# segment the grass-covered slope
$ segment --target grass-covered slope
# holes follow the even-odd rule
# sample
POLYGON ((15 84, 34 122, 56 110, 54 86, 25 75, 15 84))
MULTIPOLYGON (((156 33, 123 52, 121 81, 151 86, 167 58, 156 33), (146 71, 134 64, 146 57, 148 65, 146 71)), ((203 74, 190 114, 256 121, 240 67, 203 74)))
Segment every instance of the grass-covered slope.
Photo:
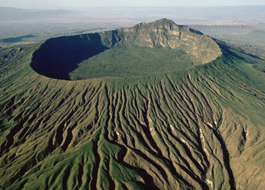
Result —
POLYGON ((265 141, 265 84, 262 78, 265 74, 254 69, 252 65, 262 65, 263 61, 244 54, 220 44, 224 54, 216 60, 208 64, 194 66, 181 72, 171 71, 134 77, 112 77, 73 81, 52 79, 38 74, 30 67, 31 55, 39 47, 30 45, 18 48, 0 49, 1 70, 0 88, 0 189, 20 189, 162 189, 264 189, 265 185, 264 151, 265 141))

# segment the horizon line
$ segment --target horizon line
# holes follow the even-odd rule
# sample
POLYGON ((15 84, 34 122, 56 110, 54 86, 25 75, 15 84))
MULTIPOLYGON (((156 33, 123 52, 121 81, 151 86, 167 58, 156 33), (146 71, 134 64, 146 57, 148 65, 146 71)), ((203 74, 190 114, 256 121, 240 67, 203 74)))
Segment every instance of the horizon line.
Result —
POLYGON ((265 5, 261 4, 263 5, 219 5, 218 7, 218 5, 192 6, 113 6, 109 7, 105 6, 100 6, 82 7, 54 7, 36 8, 26 8, 22 7, 4 6, 0 6, 0 8, 14 9, 31 10, 67 10, 84 9, 102 8, 109 8, 107 9, 118 8, 171 8, 169 9, 176 8, 210 8, 227 7, 254 7, 265 6, 265 5))

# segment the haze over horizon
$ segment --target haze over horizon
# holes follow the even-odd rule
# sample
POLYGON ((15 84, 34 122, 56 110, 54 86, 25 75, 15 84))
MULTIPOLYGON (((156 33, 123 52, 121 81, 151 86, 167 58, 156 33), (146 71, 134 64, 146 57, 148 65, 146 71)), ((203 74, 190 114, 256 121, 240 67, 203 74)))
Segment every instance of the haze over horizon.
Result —
POLYGON ((79 8, 102 7, 196 7, 219 6, 233 6, 256 5, 265 5, 265 1, 261 0, 252 0, 251 2, 248 0, 225 0, 221 1, 203 0, 188 0, 184 1, 162 0, 164 1, 158 0, 148 0, 144 1, 138 0, 133 1, 125 0, 120 0, 108 1, 110 0, 91 1, 81 0, 77 3, 76 1, 72 0, 65 1, 61 0, 54 1, 52 0, 41 1, 27 0, 11 0, 7 1, 3 0, 0 0, 0 7, 12 7, 16 8, 37 9, 43 9, 72 8, 79 8))

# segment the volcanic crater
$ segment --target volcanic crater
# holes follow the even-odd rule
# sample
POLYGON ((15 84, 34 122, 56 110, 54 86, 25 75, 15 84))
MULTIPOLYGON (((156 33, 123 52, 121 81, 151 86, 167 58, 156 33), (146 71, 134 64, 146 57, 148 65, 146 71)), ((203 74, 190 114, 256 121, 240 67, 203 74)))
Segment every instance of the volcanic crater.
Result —
POLYGON ((172 21, 167 19, 162 19, 149 23, 141 23, 129 28, 123 28, 109 31, 72 36, 66 36, 49 39, 42 44, 38 50, 34 52, 31 64, 31 67, 40 74, 51 78, 69 80, 80 80, 93 78, 110 77, 131 77, 159 73, 174 71, 181 71, 195 65, 208 63, 214 60, 222 54, 221 50, 217 43, 210 37, 190 28, 186 26, 179 26, 172 21))

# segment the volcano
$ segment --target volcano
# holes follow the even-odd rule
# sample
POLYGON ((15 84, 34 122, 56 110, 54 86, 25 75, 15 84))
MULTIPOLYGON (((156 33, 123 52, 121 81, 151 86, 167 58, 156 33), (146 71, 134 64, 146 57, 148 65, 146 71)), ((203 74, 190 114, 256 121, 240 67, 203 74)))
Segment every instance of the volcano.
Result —
POLYGON ((0 189, 111 189, 175 189, 265 189, 264 151, 265 143, 265 73, 257 69, 265 66, 264 60, 227 45, 223 42, 208 36, 186 26, 180 26, 167 18, 148 23, 140 23, 133 27, 97 33, 72 36, 66 36, 49 39, 42 43, 0 48, 0 189))

